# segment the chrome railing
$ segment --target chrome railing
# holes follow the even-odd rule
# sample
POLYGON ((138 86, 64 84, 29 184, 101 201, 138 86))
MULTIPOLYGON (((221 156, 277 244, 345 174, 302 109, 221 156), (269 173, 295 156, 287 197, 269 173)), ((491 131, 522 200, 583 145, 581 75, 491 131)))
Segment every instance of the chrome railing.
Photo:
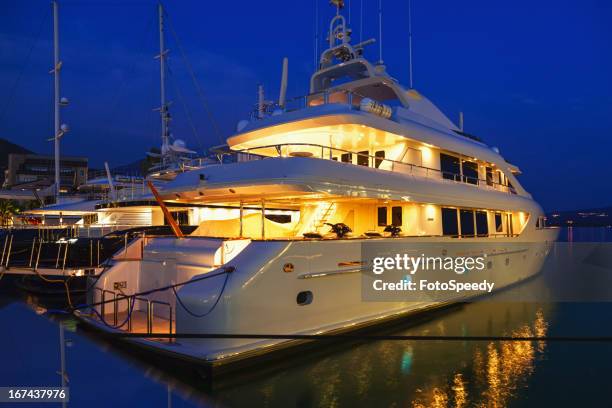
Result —
MULTIPOLYGON (((96 310, 104 323, 109 324, 106 320, 107 313, 106 308, 107 305, 112 305, 112 325, 115 329, 133 333, 134 318, 135 314, 136 302, 143 302, 146 306, 146 333, 150 334, 154 333, 154 319, 155 321, 154 306, 157 305, 168 307, 168 334, 172 334, 174 329, 174 323, 173 308, 171 304, 167 302, 151 299, 145 297, 126 294, 99 287, 94 287, 94 302, 96 310), (119 327, 119 303, 125 300, 127 302, 126 309, 126 318, 123 324, 119 327), (99 293, 99 302, 96 298, 96 293, 99 293), (109 299, 106 298, 109 294, 109 299)), ((171 338, 166 341, 172 342, 171 338)))
POLYGON ((492 181, 444 171, 412 163, 399 161, 338 148, 308 143, 289 143, 285 144, 268 145, 233 151, 229 154, 236 155, 238 161, 258 160, 273 157, 306 157, 341 161, 343 155, 349 155, 346 164, 353 164, 353 156, 356 156, 357 164, 366 167, 371 167, 398 173, 409 174, 419 177, 432 178, 445 181, 469 184, 482 188, 516 194, 514 187, 492 181), (258 151, 263 153, 256 153, 258 151))

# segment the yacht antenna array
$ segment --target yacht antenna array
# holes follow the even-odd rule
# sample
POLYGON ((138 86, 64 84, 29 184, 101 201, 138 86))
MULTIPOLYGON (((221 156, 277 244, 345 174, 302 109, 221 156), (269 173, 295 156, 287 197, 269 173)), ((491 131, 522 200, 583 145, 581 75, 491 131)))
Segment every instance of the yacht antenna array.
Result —
POLYGON ((155 58, 159 58, 160 64, 160 96, 161 104, 159 109, 160 111, 162 131, 161 138, 162 136, 162 144, 161 153, 162 163, 166 160, 169 149, 169 125, 170 117, 166 100, 165 81, 165 73, 166 55, 168 51, 165 49, 164 34, 164 12, 162 3, 158 3, 159 25, 159 34, 160 54, 155 58))
POLYGON ((412 25, 411 20, 412 22, 411 15, 411 0, 408 0, 408 20, 409 42, 409 88, 413 90, 413 63, 412 42, 412 25))
POLYGON ((318 0, 314 0, 315 6, 315 11, 314 32, 315 30, 314 37, 314 60, 315 70, 318 70, 318 60, 319 56, 318 49, 319 36, 318 29, 318 0))
POLYGON ((382 37, 382 0, 379 0, 378 5, 379 28, 379 60, 378 65, 383 65, 383 58, 382 37))

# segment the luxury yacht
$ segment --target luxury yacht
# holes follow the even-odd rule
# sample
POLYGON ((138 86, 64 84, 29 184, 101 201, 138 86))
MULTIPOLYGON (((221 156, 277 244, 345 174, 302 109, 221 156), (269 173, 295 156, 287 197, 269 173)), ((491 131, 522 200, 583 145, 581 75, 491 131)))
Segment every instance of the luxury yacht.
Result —
POLYGON ((321 53, 318 68, 311 77, 309 95, 287 102, 282 92, 277 104, 265 103, 262 96, 252 119, 238 123, 237 133, 228 138, 226 152, 236 158, 231 164, 226 161, 177 175, 158 195, 167 203, 208 205, 206 213, 192 234, 154 238, 141 245, 141 259, 127 267, 118 265, 104 272, 90 295, 95 310, 78 312, 85 321, 108 334, 146 333, 148 338, 124 337, 127 342, 178 358, 197 362, 220 372, 259 356, 299 344, 303 339, 261 338, 267 336, 333 334, 362 328, 472 298, 456 292, 443 300, 417 301, 367 301, 362 294, 363 277, 372 259, 364 259, 362 249, 371 243, 388 243, 409 250, 417 245, 430 244, 430 252, 456 257, 467 252, 489 256, 484 276, 494 279, 496 291, 537 274, 558 231, 545 227, 543 210, 516 178, 521 172, 494 149, 460 129, 420 92, 402 87, 381 64, 373 64, 364 57, 364 48, 370 41, 353 45, 345 19, 339 12, 330 22, 328 48, 321 53), (176 338, 150 338, 166 334, 176 338))

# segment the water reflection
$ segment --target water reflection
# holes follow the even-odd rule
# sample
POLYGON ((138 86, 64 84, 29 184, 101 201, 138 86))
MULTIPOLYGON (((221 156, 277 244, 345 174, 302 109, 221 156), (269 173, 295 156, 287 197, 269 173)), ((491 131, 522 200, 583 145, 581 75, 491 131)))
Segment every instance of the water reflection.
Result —
MULTIPOLYGON (((240 406, 251 401, 259 401, 265 406, 348 406, 361 405, 429 407, 506 406, 517 393, 525 387, 546 347, 545 342, 405 341, 379 341, 355 346, 309 363, 244 383, 212 392, 212 398, 228 406, 240 406)), ((483 303, 469 305, 442 317, 397 334, 455 335, 465 332, 471 335, 545 336, 548 329, 547 317, 554 316, 551 307, 546 305, 513 303, 483 303)))
MULTIPOLYGON (((596 401, 609 376, 608 363, 612 350, 607 344, 567 344, 539 342, 441 341, 384 341, 361 343, 343 343, 329 350, 314 351, 269 372, 247 371, 211 388, 198 376, 186 371, 152 363, 148 357, 138 357, 82 330, 71 318, 63 320, 65 344, 74 343, 73 347, 66 349, 66 369, 69 374, 71 401, 68 406, 106 407, 111 404, 115 406, 270 406, 318 407, 322 406, 493 407, 527 404, 545 405, 557 397, 557 406, 572 402, 587 406, 589 399, 596 401), (582 356, 589 362, 577 384, 563 383, 561 376, 568 368, 580 372, 582 356)), ((396 333, 410 335, 484 336, 489 335, 541 336, 552 335, 610 335, 612 316, 610 304, 548 304, 550 287, 543 277, 529 281, 513 290, 539 294, 540 303, 504 301, 498 300, 516 298, 517 291, 499 294, 495 301, 461 305, 396 333)), ((0 297, 0 323, 12 328, 0 338, 0 356, 6 369, 0 371, 0 384, 60 385, 61 364, 57 322, 37 314, 63 306, 61 300, 54 302, 28 297, 13 304, 4 297, 0 297), (36 356, 27 363, 22 363, 23 355, 36 356)), ((589 253, 592 262, 580 266, 580 273, 589 272, 606 260, 589 253)))

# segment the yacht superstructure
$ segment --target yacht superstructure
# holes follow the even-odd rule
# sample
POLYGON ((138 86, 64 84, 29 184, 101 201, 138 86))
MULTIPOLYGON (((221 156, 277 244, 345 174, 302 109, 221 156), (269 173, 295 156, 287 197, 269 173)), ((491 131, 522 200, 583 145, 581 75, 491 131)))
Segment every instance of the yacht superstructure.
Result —
POLYGON ((363 56, 364 43, 352 45, 345 19, 339 12, 329 24, 329 48, 322 52, 318 70, 311 76, 309 96, 263 108, 248 122, 240 122, 238 132, 227 139, 228 152, 235 156, 235 162, 212 165, 177 175, 160 194, 166 202, 209 205, 197 229, 187 236, 150 239, 142 248, 140 262, 128 268, 110 268, 98 281, 91 300, 98 305, 92 317, 81 314, 86 321, 109 333, 131 332, 178 335, 167 341, 129 337, 130 342, 178 357, 218 367, 295 344, 297 340, 238 337, 205 338, 211 334, 307 334, 327 334, 351 330, 468 298, 458 294, 440 302, 369 302, 362 299, 363 245, 369 242, 391 242, 409 249, 417 244, 432 243, 432 250, 458 256, 452 244, 461 242, 474 253, 493 252, 485 273, 497 279, 496 290, 533 276, 540 268, 557 231, 545 227, 542 209, 518 181, 519 170, 486 144, 463 132, 424 96, 413 89, 404 88, 386 72, 384 65, 374 65, 363 56))

